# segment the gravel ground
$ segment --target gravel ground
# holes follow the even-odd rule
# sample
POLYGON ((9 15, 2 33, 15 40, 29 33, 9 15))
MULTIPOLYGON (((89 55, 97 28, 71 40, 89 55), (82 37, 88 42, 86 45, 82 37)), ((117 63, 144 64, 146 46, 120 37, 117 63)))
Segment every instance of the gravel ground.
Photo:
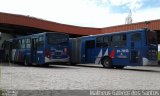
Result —
POLYGON ((15 64, 2 64, 2 62, 0 67, 1 73, 1 78, 0 76, 1 82, 0 86, 2 89, 17 90, 80 90, 98 90, 96 89, 102 90, 100 89, 107 90, 115 90, 124 89, 122 90, 129 89, 143 89, 148 90, 152 89, 156 90, 160 90, 160 67, 153 66, 131 67, 127 67, 121 70, 122 69, 105 69, 101 67, 103 66, 90 64, 88 65, 84 65, 82 64, 78 66, 57 65, 52 65, 48 67, 34 67, 36 66, 27 67, 15 64))

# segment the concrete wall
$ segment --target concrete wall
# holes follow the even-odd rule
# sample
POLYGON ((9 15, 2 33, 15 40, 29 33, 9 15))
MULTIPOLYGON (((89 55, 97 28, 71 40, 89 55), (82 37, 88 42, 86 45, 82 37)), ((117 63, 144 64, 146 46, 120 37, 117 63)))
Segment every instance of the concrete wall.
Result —
POLYGON ((13 38, 11 34, 3 33, 0 32, 0 48, 1 50, 2 43, 5 41, 3 40, 7 40, 13 38))

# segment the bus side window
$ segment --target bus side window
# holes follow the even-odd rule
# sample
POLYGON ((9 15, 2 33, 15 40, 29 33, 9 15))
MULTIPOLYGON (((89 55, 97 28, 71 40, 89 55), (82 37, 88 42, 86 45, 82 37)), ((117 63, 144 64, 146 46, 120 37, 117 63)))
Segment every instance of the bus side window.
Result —
POLYGON ((104 45, 103 43, 104 47, 106 47, 110 46, 110 37, 108 36, 104 36, 104 45))
POLYGON ((37 49, 37 38, 33 40, 34 44, 33 42, 33 48, 36 49, 37 49))
POLYGON ((18 40, 18 49, 21 49, 21 44, 22 44, 21 40, 18 40))
POLYGON ((98 37, 96 39, 96 47, 103 47, 104 45, 104 40, 102 36, 98 37))
POLYGON ((42 36, 41 35, 38 39, 37 44, 37 48, 43 48, 44 44, 44 37, 42 36))
POLYGON ((121 46, 126 46, 127 42, 126 44, 127 40, 127 38, 126 34, 125 34, 121 35, 120 47, 121 46))
POLYGON ((140 41, 141 39, 141 33, 135 33, 131 34, 131 41, 140 41))
POLYGON ((148 43, 149 44, 157 44, 157 37, 155 36, 157 36, 156 32, 152 31, 148 31, 147 33, 147 37, 148 41, 147 39, 148 43))
POLYGON ((111 44, 112 47, 121 47, 126 46, 126 43, 127 39, 126 34, 121 34, 119 35, 113 35, 111 38, 112 41, 111 44))
POLYGON ((93 40, 88 40, 90 41, 86 41, 86 48, 95 48, 95 41, 93 40))
POLYGON ((22 49, 25 48, 25 39, 22 39, 21 46, 22 49))
POLYGON ((11 48, 16 49, 18 48, 18 44, 19 44, 17 40, 14 40, 13 43, 13 47, 11 48))
POLYGON ((26 39, 26 48, 31 48, 31 41, 28 37, 28 39, 26 39))

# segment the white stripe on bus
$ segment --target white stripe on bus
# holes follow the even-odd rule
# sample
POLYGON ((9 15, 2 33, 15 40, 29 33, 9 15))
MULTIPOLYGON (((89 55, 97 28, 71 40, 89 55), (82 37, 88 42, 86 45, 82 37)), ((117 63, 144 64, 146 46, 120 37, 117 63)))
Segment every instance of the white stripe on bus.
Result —
POLYGON ((105 52, 104 56, 109 56, 108 49, 108 47, 105 52))
POLYGON ((96 56, 95 64, 99 64, 102 56, 102 49, 101 49, 97 57, 96 56))

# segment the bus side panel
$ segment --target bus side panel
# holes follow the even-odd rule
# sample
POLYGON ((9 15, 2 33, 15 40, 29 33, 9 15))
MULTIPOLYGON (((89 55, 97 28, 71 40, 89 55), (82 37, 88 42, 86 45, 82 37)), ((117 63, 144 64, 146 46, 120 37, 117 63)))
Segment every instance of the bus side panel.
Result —
POLYGON ((81 51, 82 51, 81 49, 82 45, 81 38, 72 38, 74 39, 70 39, 70 62, 73 63, 77 63, 75 64, 81 63, 81 51))
POLYGON ((23 63, 24 59, 25 49, 19 49, 18 62, 19 62, 23 63))
POLYGON ((36 62, 38 62, 35 64, 45 64, 44 59, 45 61, 44 56, 45 58, 44 49, 37 49, 36 55, 37 53, 37 57, 36 60, 37 58, 36 62))
POLYGON ((145 35, 144 34, 143 35, 144 31, 132 31, 134 32, 130 33, 130 64, 128 65, 135 66, 142 66, 142 60, 143 50, 146 50, 144 49, 143 49, 144 41, 143 40, 145 35), (136 39, 137 38, 139 39, 136 39))
POLYGON ((30 63, 32 63, 31 58, 31 49, 27 48, 26 50, 25 57, 28 61, 28 63, 32 64, 30 63))
POLYGON ((69 45, 70 51, 69 49, 70 53, 70 62, 73 63, 77 63, 76 57, 77 55, 77 50, 76 52, 77 46, 76 47, 77 43, 76 41, 77 39, 76 38, 72 38, 71 40, 70 38, 69 45))
POLYGON ((115 65, 119 65, 126 66, 130 64, 130 58, 129 54, 130 56, 129 49, 130 48, 125 47, 127 48, 115 48, 110 50, 110 56, 112 54, 112 50, 114 50, 115 54, 112 60, 114 66, 115 65))
POLYGON ((19 49, 18 62, 24 63, 24 61, 26 57, 27 50, 25 49, 19 49))
POLYGON ((20 51, 19 53, 20 49, 16 49, 14 60, 16 62, 18 62, 19 58, 19 55, 20 51))
POLYGON ((37 36, 38 40, 37 44, 36 42, 36 48, 37 46, 36 50, 35 55, 36 53, 36 64, 43 65, 41 64, 45 64, 45 46, 47 46, 45 38, 45 35, 44 34, 42 35, 37 36), (40 37, 42 41, 39 41, 40 37), (42 42, 42 43, 41 44, 41 42, 42 42))
POLYGON ((85 42, 86 42, 85 38, 81 38, 81 63, 83 64, 87 63, 85 61, 86 54, 85 56, 85 42))
POLYGON ((103 56, 104 53, 105 55, 105 48, 95 48, 95 52, 94 50, 95 54, 95 58, 94 63, 96 64, 100 64, 101 63, 101 59, 103 56))
POLYGON ((84 64, 85 62, 85 53, 84 49, 85 51, 84 47, 85 49, 84 41, 81 37, 81 44, 80 42, 81 46, 80 51, 81 49, 80 53, 81 51, 80 56, 80 58, 79 58, 81 62, 79 62, 84 64))
POLYGON ((81 38, 77 38, 76 43, 77 41, 77 46, 76 44, 77 48, 76 46, 77 51, 76 49, 77 53, 77 56, 76 57, 77 63, 81 63, 81 53, 82 49, 81 51, 82 46, 82 42, 81 38))
POLYGON ((114 49, 115 51, 115 55, 113 59, 113 65, 119 65, 126 66, 130 65, 130 46, 129 48, 130 44, 130 34, 128 33, 126 33, 127 40, 125 41, 126 43, 126 45, 122 47, 116 47, 112 49, 111 51, 114 49))
POLYGON ((93 41, 96 42, 95 41, 94 37, 83 37, 85 38, 81 38, 81 45, 82 43, 81 47, 81 51, 82 49, 81 54, 82 52, 81 56, 82 58, 81 59, 83 64, 86 63, 90 64, 91 63, 95 63, 95 43, 93 43, 93 41), (94 49, 93 47, 94 45, 94 49))
POLYGON ((85 40, 81 38, 81 63, 85 64, 86 63, 85 60, 86 55, 85 54, 85 40))
POLYGON ((12 49, 12 54, 11 61, 14 62, 15 62, 15 59, 16 49, 12 49))

